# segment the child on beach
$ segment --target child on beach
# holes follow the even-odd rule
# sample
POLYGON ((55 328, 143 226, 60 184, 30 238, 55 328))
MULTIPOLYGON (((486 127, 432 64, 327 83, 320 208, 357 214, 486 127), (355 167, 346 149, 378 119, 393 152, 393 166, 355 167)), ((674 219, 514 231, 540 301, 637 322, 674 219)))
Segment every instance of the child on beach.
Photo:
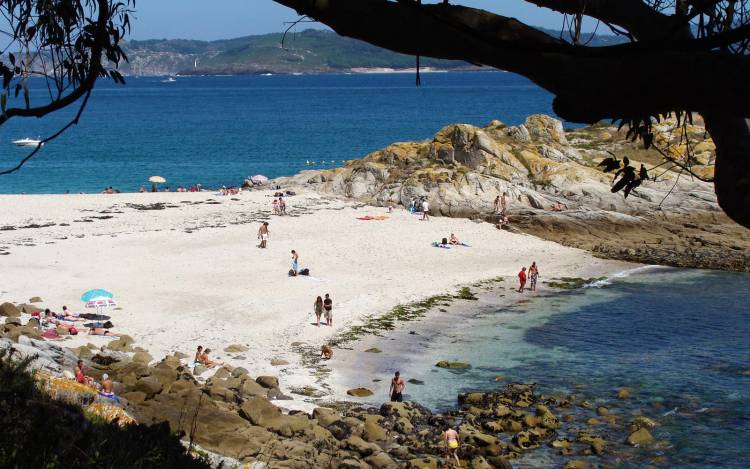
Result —
POLYGON ((323 345, 321 348, 321 355, 325 360, 329 360, 332 358, 333 354, 333 350, 327 345, 323 345))
POLYGON ((526 271, 526 267, 523 267, 519 274, 518 274, 520 286, 518 292, 523 292, 526 283, 527 277, 526 271))

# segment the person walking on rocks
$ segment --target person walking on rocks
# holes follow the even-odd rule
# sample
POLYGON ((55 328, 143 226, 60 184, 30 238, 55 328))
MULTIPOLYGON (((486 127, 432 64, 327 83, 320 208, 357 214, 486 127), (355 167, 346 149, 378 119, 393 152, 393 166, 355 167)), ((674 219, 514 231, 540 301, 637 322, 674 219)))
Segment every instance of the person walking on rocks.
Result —
POLYGON ((316 317, 316 326, 320 327, 320 320, 323 313, 324 305, 324 304, 323 300, 321 296, 318 296, 314 304, 314 313, 316 317))
POLYGON ((526 267, 523 267, 519 274, 518 274, 520 286, 518 292, 523 292, 526 283, 527 277, 526 271, 526 267))
POLYGON ((258 231, 258 237, 260 240, 259 248, 265 249, 267 246, 267 242, 269 235, 269 228, 268 230, 269 222, 263 222, 258 231))
POLYGON ((528 273, 529 277, 530 289, 531 291, 535 291, 536 286, 539 275, 538 267, 537 266, 535 260, 529 268, 528 273))
POLYGON ((333 302, 328 293, 325 294, 325 299, 323 302, 323 307, 325 311, 326 326, 332 326, 332 306, 333 302))
POLYGON ((448 461, 452 456, 454 458, 458 467, 461 467, 460 460, 458 456, 459 440, 459 435, 457 431, 453 428, 449 428, 445 431, 444 435, 446 447, 446 465, 448 461))
POLYGON ((429 204, 426 198, 422 203, 422 209, 423 215, 421 220, 429 220, 429 204))
POLYGON ((403 402, 403 397, 402 393, 405 388, 405 383, 400 376, 400 372, 396 371, 394 376, 391 382, 389 391, 391 402, 403 402))

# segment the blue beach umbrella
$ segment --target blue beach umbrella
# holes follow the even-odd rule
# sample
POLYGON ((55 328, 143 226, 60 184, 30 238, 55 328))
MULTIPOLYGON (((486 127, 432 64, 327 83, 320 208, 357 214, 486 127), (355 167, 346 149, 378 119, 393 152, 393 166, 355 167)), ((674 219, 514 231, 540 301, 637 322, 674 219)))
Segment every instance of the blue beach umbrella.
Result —
POLYGON ((81 296, 81 301, 86 302, 94 301, 111 299, 114 295, 106 290, 100 289, 94 289, 86 292, 81 296))

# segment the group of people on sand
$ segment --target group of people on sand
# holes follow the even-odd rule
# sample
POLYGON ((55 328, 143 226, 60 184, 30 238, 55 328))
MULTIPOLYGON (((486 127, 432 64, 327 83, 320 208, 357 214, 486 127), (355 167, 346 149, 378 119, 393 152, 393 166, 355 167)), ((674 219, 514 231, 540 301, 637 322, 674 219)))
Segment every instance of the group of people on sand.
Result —
POLYGON ((333 319, 332 308, 333 302, 328 293, 325 293, 325 300, 320 296, 317 297, 314 306, 314 313, 316 317, 316 326, 320 327, 321 316, 324 316, 326 326, 332 326, 333 319))
POLYGON ((286 203, 282 195, 277 198, 274 198, 272 203, 273 215, 286 215, 286 203))
POLYGON ((44 311, 35 312, 31 313, 32 319, 37 321, 42 337, 46 340, 63 340, 58 331, 63 330, 70 335, 76 335, 82 330, 87 330, 87 335, 97 335, 115 337, 119 337, 119 335, 98 323, 95 322, 87 328, 81 327, 80 323, 90 318, 89 315, 81 315, 73 313, 68 310, 67 306, 62 306, 62 313, 56 313, 47 307, 44 311))
POLYGON ((226 186, 222 186, 219 191, 220 195, 224 196, 233 195, 237 195, 241 192, 241 188, 233 186, 227 188, 226 186))
MULTIPOLYGON (((182 193, 185 192, 201 192, 202 188, 201 184, 197 183, 192 186, 188 187, 184 186, 179 186, 173 191, 182 193)), ((169 186, 164 187, 161 191, 159 191, 156 184, 152 184, 150 192, 154 193, 159 192, 173 192, 169 186)), ((147 191, 144 185, 141 185, 138 192, 143 193, 147 192, 147 191)), ((226 195, 225 193, 221 195, 226 195)))
POLYGON ((518 275, 519 279, 519 287, 518 292, 523 292, 525 288, 528 279, 529 285, 529 291, 535 291, 536 289, 537 282, 539 275, 539 269, 534 260, 529 268, 523 267, 522 268, 518 275))
POLYGON ((507 215, 508 201, 508 196, 507 192, 503 192, 501 195, 497 195, 493 203, 493 214, 497 217, 497 221, 494 226, 498 229, 507 229, 510 225, 510 221, 507 215))

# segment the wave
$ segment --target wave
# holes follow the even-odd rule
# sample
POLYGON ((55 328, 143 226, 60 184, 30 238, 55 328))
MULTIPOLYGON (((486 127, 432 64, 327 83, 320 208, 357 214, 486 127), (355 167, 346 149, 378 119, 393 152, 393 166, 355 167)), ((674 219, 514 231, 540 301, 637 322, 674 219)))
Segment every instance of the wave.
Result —
POLYGON ((612 274, 605 278, 594 281, 584 286, 583 288, 602 288, 611 285, 615 279, 622 279, 636 274, 643 273, 647 271, 664 269, 664 266, 656 265, 645 265, 634 268, 628 269, 612 274))

